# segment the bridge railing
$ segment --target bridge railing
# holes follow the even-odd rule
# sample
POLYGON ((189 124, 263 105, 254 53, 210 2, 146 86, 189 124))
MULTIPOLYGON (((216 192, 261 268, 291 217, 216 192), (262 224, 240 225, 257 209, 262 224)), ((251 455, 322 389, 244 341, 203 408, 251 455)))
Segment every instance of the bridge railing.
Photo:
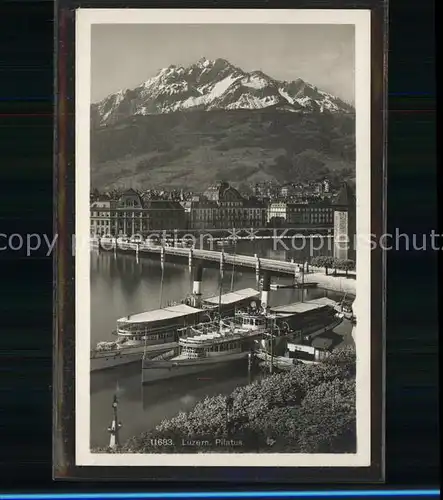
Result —
MULTIPOLYGON (((222 252, 215 250, 195 249, 167 246, 155 245, 143 243, 126 243, 121 248, 130 250, 155 253, 161 253, 163 250, 166 254, 179 256, 188 257, 191 252, 194 257, 204 260, 216 261, 220 260, 222 252)), ((250 256, 223 252, 225 262, 230 264, 234 263, 241 264, 251 267, 256 267, 257 265, 274 270, 285 270, 289 272, 295 272, 298 266, 302 265, 302 262, 290 262, 262 257, 250 256)), ((316 273, 321 273, 326 274, 326 269, 312 266, 309 266, 310 271, 316 273)), ((351 270, 347 272, 349 276, 355 276, 357 271, 351 270)))

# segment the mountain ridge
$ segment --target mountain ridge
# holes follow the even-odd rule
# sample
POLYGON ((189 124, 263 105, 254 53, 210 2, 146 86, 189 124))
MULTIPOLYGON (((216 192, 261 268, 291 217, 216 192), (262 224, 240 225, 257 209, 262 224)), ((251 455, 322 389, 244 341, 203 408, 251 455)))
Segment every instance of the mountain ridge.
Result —
POLYGON ((216 180, 225 180, 236 186, 240 184, 270 181, 281 183, 321 179, 325 177, 342 176, 346 170, 351 178, 355 175, 355 119, 353 115, 344 115, 337 113, 290 113, 269 108, 254 110, 201 111, 167 113, 158 115, 134 116, 106 126, 91 130, 91 185, 101 190, 129 186, 143 189, 165 187, 202 191, 216 180))
POLYGON ((97 103, 91 104, 91 119, 93 128, 116 123, 132 116, 141 116, 193 111, 240 110, 253 110, 271 108, 280 111, 296 113, 333 113, 354 114, 354 108, 339 98, 321 90, 299 78, 293 81, 283 81, 272 78, 260 70, 247 72, 233 65, 225 59, 219 58, 214 60, 202 59, 186 67, 173 65, 163 68, 154 76, 131 89, 123 89, 109 95, 97 103))

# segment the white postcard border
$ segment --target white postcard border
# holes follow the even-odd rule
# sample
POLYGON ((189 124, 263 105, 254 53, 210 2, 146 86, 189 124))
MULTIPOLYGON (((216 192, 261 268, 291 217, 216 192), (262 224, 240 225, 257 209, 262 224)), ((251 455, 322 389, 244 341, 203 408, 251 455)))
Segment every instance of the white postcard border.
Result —
POLYGON ((288 467, 369 467, 371 463, 371 296, 371 246, 364 243, 371 233, 371 159, 370 150, 371 98, 370 87, 371 77, 370 10, 284 10, 174 9, 77 9, 76 16, 76 162, 75 184, 76 242, 75 246, 76 264, 75 274, 76 340, 76 392, 75 396, 76 466, 141 466, 288 467), (90 248, 82 242, 87 241, 90 229, 90 107, 91 85, 91 24, 111 24, 351 24, 355 25, 355 97, 356 119, 356 179, 358 254, 355 310, 358 320, 356 340, 357 364, 356 387, 357 435, 357 454, 226 454, 99 454, 90 452, 90 248))

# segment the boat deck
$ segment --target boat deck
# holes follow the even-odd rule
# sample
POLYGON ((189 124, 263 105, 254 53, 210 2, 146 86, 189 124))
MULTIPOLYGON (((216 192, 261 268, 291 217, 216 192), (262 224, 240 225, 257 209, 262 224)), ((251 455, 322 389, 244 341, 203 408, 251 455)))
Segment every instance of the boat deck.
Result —
POLYGON ((225 331, 219 333, 215 332, 183 338, 179 340, 180 345, 185 345, 189 347, 200 347, 222 343, 248 339, 263 335, 264 331, 262 329, 250 330, 235 329, 233 332, 225 331))
MULTIPOLYGON (((118 319, 116 323, 125 324, 150 323, 160 322, 167 320, 182 318, 182 317, 196 315, 205 311, 205 309, 193 307, 186 304, 178 304, 158 309, 152 310, 123 317, 118 319)), ((258 297, 259 293, 256 289, 249 288, 223 294, 220 298, 219 295, 203 299, 203 302, 209 307, 216 307, 220 303, 223 305, 234 305, 242 301, 258 297)))
POLYGON ((224 305, 229 305, 234 304, 243 300, 253 299, 259 297, 259 291, 252 288, 249 288, 227 293, 220 296, 218 295, 204 299, 204 303, 211 305, 217 305, 220 303, 224 305))
POLYGON ((323 297, 324 298, 314 299, 309 301, 303 302, 298 302, 286 305, 278 306, 271 308, 271 313, 280 313, 301 314, 316 310, 321 309, 328 306, 333 308, 336 304, 336 302, 330 299, 323 297))
POLYGON ((132 315, 118 319, 117 321, 121 323, 134 323, 155 322, 167 320, 200 313, 204 310, 189 306, 185 304, 178 304, 176 305, 154 310, 144 312, 132 315))

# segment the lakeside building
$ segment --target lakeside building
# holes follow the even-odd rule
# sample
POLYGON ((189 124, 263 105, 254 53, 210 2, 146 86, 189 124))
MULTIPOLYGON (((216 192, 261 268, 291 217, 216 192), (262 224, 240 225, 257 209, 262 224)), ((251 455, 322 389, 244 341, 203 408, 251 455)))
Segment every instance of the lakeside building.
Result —
POLYGON ((266 226, 266 214, 267 208, 265 203, 254 198, 245 198, 234 188, 225 182, 218 182, 207 189, 201 197, 193 197, 192 201, 186 204, 186 210, 188 214, 189 222, 188 228, 192 230, 207 229, 240 228, 257 228, 266 226))
POLYGON ((95 200, 90 205, 90 229, 91 235, 100 234, 98 235, 108 234, 111 229, 111 213, 114 209, 115 201, 110 199, 107 195, 97 195, 95 200))
MULTIPOLYGON (((246 198, 226 182, 219 182, 206 189, 202 195, 194 195, 182 201, 165 198, 154 198, 152 192, 147 192, 144 197, 131 188, 114 199, 108 195, 96 195, 90 206, 90 226, 91 234, 102 235, 123 235, 144 234, 151 231, 170 230, 213 230, 231 228, 237 229, 291 227, 310 227, 333 228, 341 234, 355 233, 355 198, 348 187, 343 186, 337 197, 311 201, 277 200, 264 200, 254 197, 246 198)), ((341 252, 336 248, 336 257, 341 252)))
POLYGON ((153 230, 186 229, 186 223, 185 210, 179 202, 170 200, 144 200, 135 190, 129 189, 122 194, 118 200, 112 200, 107 197, 101 196, 91 204, 90 232, 95 235, 125 235, 142 234, 153 230))
POLYGON ((292 226, 310 226, 333 227, 334 219, 334 207, 328 203, 318 204, 300 203, 290 203, 279 201, 280 202, 269 203, 267 211, 267 222, 270 227, 292 226))

